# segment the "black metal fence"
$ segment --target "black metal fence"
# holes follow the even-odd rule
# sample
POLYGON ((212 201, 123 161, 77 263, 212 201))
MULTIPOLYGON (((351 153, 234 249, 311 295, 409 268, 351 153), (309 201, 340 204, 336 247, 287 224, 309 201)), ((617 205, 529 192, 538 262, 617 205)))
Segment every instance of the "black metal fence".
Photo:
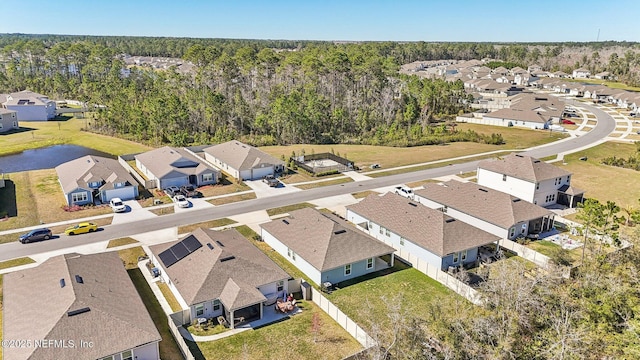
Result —
POLYGON ((331 153, 320 153, 318 154, 303 155, 291 158, 291 159, 296 166, 312 174, 318 174, 349 171, 354 170, 354 163, 345 158, 343 158, 331 153), (324 165, 310 166, 306 164, 309 162, 319 160, 331 160, 338 164, 322 166, 324 165))

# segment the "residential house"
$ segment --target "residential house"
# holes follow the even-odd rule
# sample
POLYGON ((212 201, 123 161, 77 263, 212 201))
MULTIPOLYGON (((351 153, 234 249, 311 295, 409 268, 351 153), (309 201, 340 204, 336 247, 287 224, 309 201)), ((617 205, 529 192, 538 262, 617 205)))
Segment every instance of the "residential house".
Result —
POLYGON ((138 183, 128 171, 116 160, 98 156, 89 155, 58 165, 55 169, 67 203, 69 205, 81 205, 93 203, 95 199, 103 203, 107 203, 113 198, 119 197, 123 200, 135 199, 139 195, 138 187, 138 183))
POLYGON ((494 74, 505 75, 505 76, 509 74, 509 70, 504 67, 500 66, 492 70, 493 75, 494 74))
POLYGON ((551 120, 536 111, 520 109, 512 109, 514 108, 507 109, 505 108, 486 114, 479 120, 473 122, 490 125, 511 127, 514 126, 519 127, 523 127, 531 129, 547 129, 551 123, 551 120))
POLYGON ((0 107, 0 133, 2 133, 17 129, 19 128, 17 117, 17 112, 13 110, 8 110, 0 107))
POLYGON ((136 166, 149 180, 155 180, 157 188, 164 189, 170 186, 181 186, 190 184, 196 186, 202 186, 212 184, 216 184, 220 178, 220 171, 210 166, 190 152, 184 149, 166 146, 161 148, 155 149, 135 156, 136 166))
POLYGON ((594 75, 595 79, 605 80, 609 80, 611 77, 611 76, 610 72, 606 71, 603 72, 601 72, 594 75))
POLYGON ((52 257, 35 267, 5 274, 3 282, 3 340, 12 339, 23 346, 5 346, 3 350, 4 360, 94 359, 107 360, 159 360, 159 344, 161 337, 116 252, 104 252, 88 255, 73 253, 52 257))
POLYGON ((189 311, 189 322, 201 318, 209 318, 223 316, 233 329, 238 321, 249 321, 261 319, 263 315, 263 305, 274 304, 277 298, 287 294, 289 275, 235 229, 221 231, 199 228, 182 239, 177 241, 151 246, 151 262, 160 269, 160 275, 171 290, 182 308, 189 311))
POLYGON ((485 245, 498 242, 500 238, 483 230, 453 218, 441 211, 433 209, 393 193, 387 193, 384 195, 372 194, 358 203, 347 206, 347 219, 373 237, 391 246, 399 252, 405 251, 411 254, 441 270, 446 270, 451 266, 457 266, 471 264, 477 260, 479 247, 485 245))
POLYGON ((543 70, 541 66, 537 64, 533 64, 529 66, 528 66, 527 70, 529 73, 540 72, 543 70))
POLYGON ((550 74, 550 77, 561 78, 566 78, 570 75, 562 71, 557 71, 550 74))
POLYGON ((2 107, 8 110, 12 110, 17 112, 18 121, 46 121, 55 118, 56 114, 56 103, 48 98, 49 97, 26 90, 25 90, 23 91, 14 93, 6 94, 3 97, 2 107))
POLYGON ((202 149, 204 152, 205 159, 221 170, 228 173, 236 179, 247 180, 261 179, 268 175, 274 175, 284 169, 284 162, 252 146, 244 144, 235 140, 227 142, 202 149))
POLYGON ((548 231, 553 227, 554 214, 546 209, 506 193, 494 190, 488 187, 469 182, 460 182, 451 180, 440 184, 426 184, 423 189, 414 191, 416 200, 429 207, 442 210, 455 219, 460 220, 502 238, 513 240, 521 236, 548 231))
POLYGON ((585 79, 590 77, 591 76, 591 72, 588 70, 583 68, 580 68, 573 70, 572 76, 576 79, 581 79, 581 78, 585 79))
POLYGON ((338 217, 323 213, 311 208, 306 208, 290 212, 289 216, 266 223, 260 225, 262 240, 299 269, 315 283, 320 285, 327 282, 333 284, 348 280, 392 266, 394 258, 394 249, 370 236, 358 231, 346 222, 338 217))
POLYGON ((571 172, 567 171, 556 166, 526 155, 512 153, 504 157, 500 158, 481 161, 478 166, 477 175, 477 184, 507 193, 529 202, 542 206, 547 206, 558 204, 574 207, 583 200, 584 191, 571 186, 571 172))

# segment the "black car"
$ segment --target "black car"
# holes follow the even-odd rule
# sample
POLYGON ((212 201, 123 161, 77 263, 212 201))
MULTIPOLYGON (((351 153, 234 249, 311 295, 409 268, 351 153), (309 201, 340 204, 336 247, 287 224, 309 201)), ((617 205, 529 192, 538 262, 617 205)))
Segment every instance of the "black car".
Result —
POLYGON ((165 193, 171 197, 181 193, 179 188, 176 186, 170 186, 165 189, 164 190, 165 193))
POLYGON ((46 228, 42 228, 40 229, 36 229, 32 230, 25 234, 19 237, 19 241, 24 244, 37 241, 48 240, 52 237, 52 233, 50 229, 46 228))
POLYGON ((180 187, 180 193, 184 195, 186 197, 199 197, 200 193, 197 191, 193 185, 184 185, 180 187))

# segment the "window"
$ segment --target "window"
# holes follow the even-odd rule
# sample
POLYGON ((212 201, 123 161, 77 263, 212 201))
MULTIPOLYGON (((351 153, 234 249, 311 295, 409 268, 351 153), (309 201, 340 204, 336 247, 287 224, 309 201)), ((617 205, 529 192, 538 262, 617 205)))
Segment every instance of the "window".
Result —
POLYGON ((372 269, 373 267, 374 262, 374 258, 370 258, 368 259, 367 260, 367 264, 366 268, 368 269, 372 269))
POLYGON ((129 350, 121 353, 122 359, 123 360, 133 360, 133 354, 132 350, 129 350))
POLYGON ((539 190, 540 186, 540 184, 538 183, 536 183, 536 190, 539 190))
POLYGON ((454 253, 453 256, 453 262, 454 264, 458 262, 459 257, 459 253, 454 253))
POLYGON ((13 127, 17 127, 16 128, 18 127, 18 122, 16 121, 13 122, 13 127))
POLYGON ((447 207, 446 205, 442 207, 442 212, 447 213, 448 209, 448 205, 447 207))
POLYGON ((570 184, 570 176, 571 175, 567 176, 567 184, 570 184))
POLYGON ((507 177, 506 173, 505 175, 504 173, 503 176, 502 180, 505 181, 506 181, 507 177))
POLYGON ((509 237, 512 238, 515 234, 515 227, 511 227, 509 233, 509 237))
POLYGON ((405 240, 402 236, 400 239, 400 245, 403 246, 404 246, 405 242, 405 240))
POLYGON ((81 192, 83 193, 73 193, 72 196, 72 203, 81 202, 87 201, 87 193, 85 192, 81 192))
POLYGON ((526 232, 527 226, 526 224, 522 224, 521 230, 521 234, 525 234, 526 232))
POLYGON ((467 250, 465 250, 461 252, 461 260, 464 261, 467 259, 467 250))
POLYGON ((345 276, 349 276, 351 273, 351 264, 346 264, 344 270, 344 274, 345 276))
POLYGON ((384 227, 380 226, 379 231, 380 234, 384 234, 384 227))
POLYGON ((199 304, 195 306, 196 312, 196 316, 202 316, 204 313, 204 304, 199 304))
POLYGON ((216 300, 213 301, 213 311, 219 311, 221 307, 221 305, 220 301, 216 299, 216 300))
POLYGON ((0 121, 0 129, 4 128, 3 127, 3 125, 0 121))
POLYGON ((283 291, 284 287, 284 280, 283 282, 282 280, 277 282, 277 292, 283 291))
POLYGON ((206 173, 202 175, 202 181, 205 182, 209 182, 213 181, 213 174, 211 173, 206 173))
POLYGON ((385 234, 388 238, 390 235, 390 230, 389 229, 385 229, 385 234))
POLYGON ((287 248, 287 256, 291 258, 292 256, 292 250, 289 248, 287 248))

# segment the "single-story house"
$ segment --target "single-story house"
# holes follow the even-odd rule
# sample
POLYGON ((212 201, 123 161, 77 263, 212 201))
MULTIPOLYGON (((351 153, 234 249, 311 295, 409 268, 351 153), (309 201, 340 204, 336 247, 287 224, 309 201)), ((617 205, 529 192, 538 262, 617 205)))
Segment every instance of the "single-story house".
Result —
POLYGON ((478 247, 492 243, 498 243, 499 237, 461 221, 457 220, 442 212, 410 200, 402 196, 390 193, 384 195, 372 194, 358 203, 347 206, 347 220, 355 224, 368 234, 400 251, 405 251, 425 261, 439 269, 446 270, 451 266, 458 266, 473 263, 478 259, 478 247))
POLYGON ((56 105, 55 101, 50 100, 47 96, 24 90, 24 91, 8 94, 4 94, 2 104, 5 109, 16 111, 17 115, 18 121, 46 121, 55 118, 56 114, 56 105))
POLYGON ((472 122, 477 122, 489 125, 511 127, 513 126, 518 127, 523 127, 531 129, 547 129, 551 123, 553 121, 539 111, 508 108, 510 109, 502 109, 489 113, 483 115, 482 119, 476 119, 472 122))
POLYGON ((191 321, 200 318, 209 318, 223 316, 233 328, 240 317, 245 321, 261 319, 263 315, 263 305, 273 304, 276 298, 288 293, 288 283, 289 275, 235 229, 221 231, 199 228, 180 240, 151 246, 151 262, 160 269, 161 277, 171 290, 182 308, 189 311, 191 321))
POLYGON ((596 76, 594 76, 596 79, 607 80, 611 78, 611 76, 610 72, 606 71, 603 71, 605 72, 601 72, 594 75, 596 76))
POLYGON ((55 169, 67 203, 69 205, 81 205, 93 203, 96 199, 103 203, 107 203, 113 198, 118 197, 124 200, 135 199, 138 195, 138 183, 128 171, 116 160, 98 156, 89 155, 58 165, 55 169))
POLYGON ((161 148, 155 149, 141 154, 135 155, 136 167, 150 180, 155 180, 157 188, 164 189, 170 186, 181 186, 190 184, 197 187, 212 184, 216 184, 220 178, 220 171, 210 166, 190 152, 185 149, 166 146, 161 148))
POLYGON ((344 220, 332 215, 322 213, 315 209, 307 208, 291 211, 289 216, 266 223, 260 225, 262 240, 299 269, 314 282, 319 285, 326 283, 334 284, 393 266, 394 249, 378 240, 355 229, 344 220), (384 261, 381 257, 389 258, 384 261))
POLYGON ((268 175, 274 175, 284 169, 284 162, 252 146, 244 144, 236 140, 235 140, 211 146, 203 149, 204 153, 205 159, 221 170, 228 173, 236 179, 247 180, 261 179, 268 175))
POLYGON ((415 200, 431 208, 439 209, 454 218, 465 222, 502 238, 511 240, 531 234, 536 234, 550 230, 553 226, 554 220, 554 215, 551 211, 506 193, 470 182, 460 182, 451 180, 440 184, 425 184, 424 189, 415 191, 415 200))
POLYGON ((4 275, 3 286, 3 340, 25 341, 24 346, 6 346, 3 350, 3 357, 7 360, 91 359, 110 360, 159 360, 159 343, 162 338, 116 252, 105 252, 88 255, 73 253, 52 257, 36 267, 17 271, 4 275))
POLYGON ((571 173, 559 167, 529 156, 513 153, 502 158, 483 160, 478 164, 477 175, 477 185, 485 186, 495 190, 504 192, 537 205, 546 206, 558 204, 574 207, 583 200, 584 191, 571 186, 571 173))
POLYGON ((5 109, 0 107, 0 133, 7 132, 15 129, 19 129, 19 126, 17 116, 17 111, 5 109))

